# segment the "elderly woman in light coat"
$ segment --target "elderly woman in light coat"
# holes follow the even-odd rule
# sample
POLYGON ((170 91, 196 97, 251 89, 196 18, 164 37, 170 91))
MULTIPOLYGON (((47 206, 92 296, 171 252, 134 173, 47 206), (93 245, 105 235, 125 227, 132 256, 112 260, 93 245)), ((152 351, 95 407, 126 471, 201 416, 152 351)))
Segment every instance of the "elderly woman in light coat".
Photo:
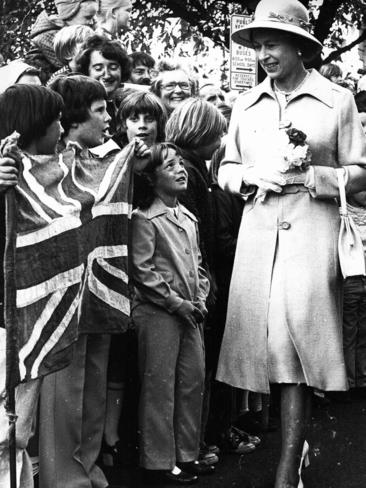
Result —
POLYGON ((227 320, 220 357, 217 379, 236 387, 268 394, 270 383, 281 383, 282 452, 276 475, 275 488, 302 487, 301 470, 307 445, 305 441, 306 428, 310 415, 311 387, 326 390, 346 390, 347 384, 342 347, 341 282, 338 263, 337 244, 340 221, 337 202, 338 188, 335 168, 343 166, 346 179, 346 192, 353 193, 366 188, 366 149, 364 136, 351 92, 328 81, 314 70, 305 70, 304 61, 320 53, 321 45, 309 32, 308 13, 298 0, 260 0, 253 21, 233 35, 234 41, 255 49, 259 62, 268 76, 260 85, 239 96, 234 106, 227 142, 226 156, 219 172, 219 182, 222 187, 247 199, 240 230, 230 290, 227 320), (311 153, 311 163, 305 170, 291 169, 285 173, 283 168, 287 127, 304 131, 311 153))

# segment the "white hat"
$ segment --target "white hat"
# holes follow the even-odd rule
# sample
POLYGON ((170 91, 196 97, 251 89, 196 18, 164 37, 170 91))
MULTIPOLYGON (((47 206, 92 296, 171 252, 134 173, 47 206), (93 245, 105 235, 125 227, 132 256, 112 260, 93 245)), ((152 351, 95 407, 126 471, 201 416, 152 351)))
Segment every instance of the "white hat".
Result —
POLYGON ((27 64, 21 60, 17 59, 10 62, 7 65, 0 67, 0 93, 3 93, 6 89, 12 85, 17 83, 20 77, 24 74, 30 71, 36 73, 38 72, 37 68, 31 66, 27 64))
POLYGON ((307 9, 297 0, 261 0, 258 4, 255 11, 252 22, 232 34, 233 41, 246 47, 253 48, 251 36, 254 29, 272 29, 284 31, 301 37, 309 45, 308 56, 309 60, 321 52, 322 45, 310 32, 311 26, 307 9))

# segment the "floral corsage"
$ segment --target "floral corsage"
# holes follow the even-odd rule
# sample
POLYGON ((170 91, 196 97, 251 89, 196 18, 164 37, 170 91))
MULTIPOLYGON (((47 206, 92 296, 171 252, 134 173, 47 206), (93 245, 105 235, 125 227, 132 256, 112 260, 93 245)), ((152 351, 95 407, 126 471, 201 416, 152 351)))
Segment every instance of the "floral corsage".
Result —
MULTIPOLYGON (((311 152, 308 144, 306 141, 307 135, 299 129, 293 128, 290 123, 286 128, 281 128, 279 136, 278 156, 277 160, 276 169, 278 172, 282 173, 286 181, 286 185, 293 184, 304 184, 305 178, 305 170, 310 166, 311 158, 311 152)), ((263 202, 265 199, 267 191, 260 188, 256 196, 256 200, 263 202)))

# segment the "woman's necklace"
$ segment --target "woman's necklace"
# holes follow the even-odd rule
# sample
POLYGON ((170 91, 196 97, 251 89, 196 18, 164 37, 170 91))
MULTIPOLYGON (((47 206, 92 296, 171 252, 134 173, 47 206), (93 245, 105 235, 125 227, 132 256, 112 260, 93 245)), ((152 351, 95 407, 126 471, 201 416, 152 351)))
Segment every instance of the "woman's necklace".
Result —
POLYGON ((299 90, 304 83, 310 73, 309 71, 306 71, 306 73, 304 77, 295 87, 295 88, 288 92, 283 90, 279 89, 274 80, 274 87, 275 91, 285 97, 286 103, 294 93, 299 90))

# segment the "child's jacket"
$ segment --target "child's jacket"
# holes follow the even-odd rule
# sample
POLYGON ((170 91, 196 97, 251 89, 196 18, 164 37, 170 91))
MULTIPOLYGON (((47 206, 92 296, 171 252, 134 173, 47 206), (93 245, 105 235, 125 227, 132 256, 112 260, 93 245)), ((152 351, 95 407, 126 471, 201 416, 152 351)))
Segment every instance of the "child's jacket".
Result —
POLYGON ((209 291, 209 283, 205 271, 201 265, 201 254, 199 248, 199 241, 197 219, 183 205, 178 205, 178 218, 176 218, 171 208, 167 207, 160 198, 156 198, 150 207, 144 210, 138 209, 132 213, 132 274, 136 292, 133 306, 146 302, 151 302, 162 307, 171 313, 175 312, 185 299, 197 303, 200 309, 205 309, 205 301, 209 291))

